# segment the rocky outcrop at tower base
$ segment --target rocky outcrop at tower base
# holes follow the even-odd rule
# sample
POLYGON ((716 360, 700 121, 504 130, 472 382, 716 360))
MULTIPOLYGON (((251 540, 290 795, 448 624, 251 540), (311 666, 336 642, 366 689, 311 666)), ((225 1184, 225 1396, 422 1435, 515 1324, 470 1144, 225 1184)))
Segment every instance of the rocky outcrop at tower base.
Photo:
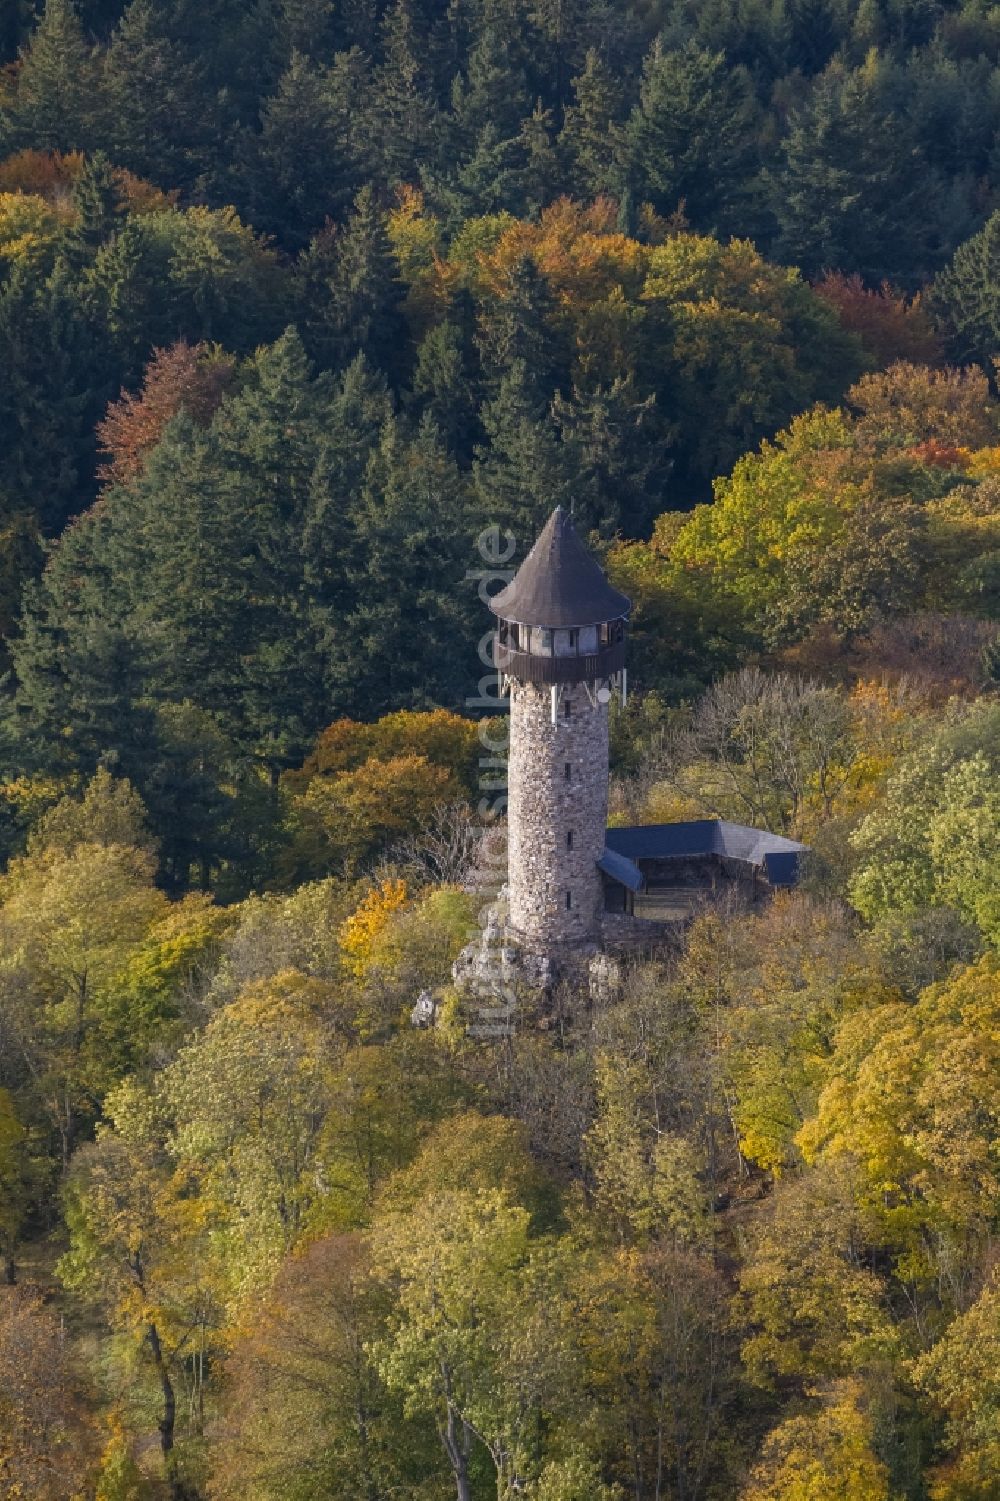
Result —
MULTIPOLYGON (((677 936, 663 925, 618 918, 609 924, 605 942, 582 945, 568 944, 542 952, 529 938, 511 927, 505 887, 484 913, 481 934, 464 948, 453 966, 452 978, 466 1014, 468 1036, 487 1039, 513 1034, 519 1010, 538 1016, 561 986, 570 986, 596 1003, 611 1002, 621 988, 624 964, 631 953, 651 954, 671 946, 677 936)), ((416 1025, 431 1025, 425 996, 420 998, 412 1016, 416 1025)))
POLYGON ((550 990, 556 983, 557 969, 550 954, 532 949, 512 928, 509 921, 508 890, 504 885, 496 899, 484 911, 481 935, 464 947, 452 968, 454 985, 467 997, 484 999, 516 999, 517 994, 525 990, 536 993, 550 990))

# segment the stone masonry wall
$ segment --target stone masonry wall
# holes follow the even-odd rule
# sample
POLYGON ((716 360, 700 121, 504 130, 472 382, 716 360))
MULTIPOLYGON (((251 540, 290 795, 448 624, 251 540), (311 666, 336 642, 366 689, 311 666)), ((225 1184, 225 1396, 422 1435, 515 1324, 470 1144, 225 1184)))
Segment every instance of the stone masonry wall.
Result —
POLYGON ((511 687, 510 746, 508 779, 509 920, 512 928, 530 945, 544 951, 562 945, 596 943, 600 940, 604 890, 596 863, 604 849, 608 796, 608 705, 592 705, 583 683, 568 684, 562 688, 555 727, 551 721, 551 689, 515 681, 511 687), (568 718, 564 712, 567 698, 571 706, 568 718))

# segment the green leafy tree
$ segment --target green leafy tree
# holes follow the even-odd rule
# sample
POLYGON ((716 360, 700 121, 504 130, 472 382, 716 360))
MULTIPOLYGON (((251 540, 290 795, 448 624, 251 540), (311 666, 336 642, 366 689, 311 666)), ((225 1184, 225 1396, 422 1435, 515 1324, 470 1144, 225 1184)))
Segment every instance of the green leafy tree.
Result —
POLYGON ((176 1171, 165 1144, 166 1121, 154 1098, 133 1081, 125 1082, 110 1099, 95 1142, 82 1147, 75 1158, 67 1192, 67 1217, 71 1246, 58 1264, 62 1283, 85 1303, 101 1311, 111 1327, 146 1361, 156 1392, 157 1425, 164 1472, 172 1501, 187 1501, 184 1455, 177 1450, 179 1391, 188 1368, 195 1379, 195 1414, 203 1413, 203 1393, 200 1383, 206 1355, 214 1354, 223 1309, 210 1255, 212 1206, 191 1193, 184 1174, 176 1171))
POLYGON ((123 845, 88 842, 66 850, 43 848, 13 862, 0 890, 0 980, 5 1028, 15 1040, 28 1072, 32 1097, 58 1142, 62 1166, 66 1168, 82 1127, 95 1117, 103 1097, 119 1075, 125 1038, 115 1032, 130 1021, 117 1005, 117 984, 128 959, 166 912, 167 900, 152 884, 154 864, 148 852, 123 845))
POLYGON ((571 1354, 564 1326, 567 1311, 559 1290, 562 1270, 557 1249, 531 1245, 528 1212, 494 1188, 476 1193, 450 1190, 423 1199, 407 1216, 386 1216, 372 1232, 374 1266, 396 1286, 398 1299, 387 1334, 375 1346, 377 1367, 390 1388, 403 1394, 405 1413, 433 1422, 453 1473, 457 1501, 470 1501, 473 1454, 478 1443, 484 1446, 495 1468, 498 1501, 515 1496, 532 1474, 540 1402, 569 1389, 571 1354))
POLYGON ((69 1495, 80 1494, 90 1481, 95 1454, 95 1435, 88 1411, 92 1395, 78 1368, 58 1314, 34 1293, 5 1288, 0 1303, 0 1458, 5 1487, 11 1495, 30 1495, 40 1501, 61 1501, 69 1495))
POLYGON ((415 1423, 403 1418, 399 1398, 389 1394, 377 1375, 367 1344, 379 1331, 384 1309, 371 1281, 366 1250, 357 1237, 332 1234, 316 1241, 285 1262, 251 1323, 241 1330, 226 1360, 225 1426, 213 1455, 212 1495, 224 1498, 268 1496, 290 1501, 319 1501, 334 1488, 381 1500, 399 1486, 417 1485, 440 1466, 415 1423))
POLYGON ((990 1281, 973 1304, 950 1323, 942 1338, 913 1364, 917 1384, 946 1422, 946 1448, 950 1456, 932 1468, 933 1493, 944 1501, 959 1501, 959 1497, 986 1498, 993 1485, 999 1461, 995 1419, 1000 1401, 996 1378, 998 1349, 1000 1345, 1000 1299, 994 1282, 990 1281))
POLYGON ((28 1133, 18 1116, 9 1090, 0 1088, 0 1258, 3 1264, 5 1282, 12 1286, 16 1281, 16 1252, 27 1211, 31 1205, 33 1184, 28 1152, 28 1133))
POLYGON ((321 1188, 319 1149, 326 1105, 330 1097, 329 1061, 322 1016, 330 988, 325 983, 290 972, 250 986, 214 1016, 202 1033, 189 1041, 163 1075, 162 1092, 173 1122, 172 1151, 198 1175, 201 1193, 218 1205, 220 1266, 232 1303, 265 1286, 285 1253, 298 1240, 321 1188))
POLYGON ((920 1302, 935 1296, 947 1306, 960 1302, 965 1292, 957 1269, 977 1266, 996 1220, 1000 1188, 989 1142, 990 1125, 998 1109, 992 1029, 997 1007, 997 959, 991 954, 923 992, 914 1007, 891 1004, 848 1020, 843 1026, 815 1118, 804 1126, 799 1138, 808 1159, 860 1164, 855 1190, 870 1242, 887 1247, 898 1275, 920 1302))
POLYGON ((787 1182, 776 1192, 771 1214, 760 1224, 741 1269, 739 1310, 747 1335, 741 1351, 751 1379, 767 1388, 776 1381, 796 1381, 808 1387, 818 1380, 846 1377, 879 1366, 897 1352, 899 1336, 889 1312, 886 1282, 865 1263, 863 1227, 854 1202, 850 1167, 846 1163, 787 1182))
POLYGON ((878 922, 936 907, 951 908, 995 945, 997 938, 997 895, 994 870, 997 821, 995 784, 996 706, 986 700, 932 732, 927 741, 899 764, 887 784, 884 798, 859 826, 851 840, 860 860, 851 884, 852 901, 869 920, 878 922))

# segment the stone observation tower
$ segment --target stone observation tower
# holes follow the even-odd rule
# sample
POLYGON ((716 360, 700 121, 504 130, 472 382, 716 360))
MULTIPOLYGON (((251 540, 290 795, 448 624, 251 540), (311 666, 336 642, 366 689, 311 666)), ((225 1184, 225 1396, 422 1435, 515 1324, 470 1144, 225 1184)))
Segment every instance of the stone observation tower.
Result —
MULTIPOLYGON (((612 586, 576 534, 568 516, 557 507, 513 580, 489 602, 497 618, 493 658, 510 705, 507 894, 484 910, 481 933, 461 950, 452 972, 455 987, 471 1005, 468 1035, 485 1039, 512 1035, 521 990, 550 996, 560 981, 586 986, 591 997, 612 994, 621 976, 620 961, 635 952, 654 953, 676 948, 693 916, 721 898, 749 910, 768 900, 775 890, 796 885, 804 845, 785 837, 716 819, 607 828, 609 704, 615 691, 626 693, 625 649, 629 600, 612 586)), ((413 1011, 414 1025, 434 1024, 438 1001, 424 992, 413 1011)))
POLYGON ((599 565, 580 540, 562 507, 555 510, 512 582, 490 601, 498 620, 494 659, 510 701, 510 746, 508 772, 508 849, 509 925, 513 935, 529 950, 553 956, 568 948, 585 951, 600 944, 604 894, 599 862, 605 852, 608 794, 608 710, 613 691, 626 691, 625 652, 629 600, 609 583, 599 565))

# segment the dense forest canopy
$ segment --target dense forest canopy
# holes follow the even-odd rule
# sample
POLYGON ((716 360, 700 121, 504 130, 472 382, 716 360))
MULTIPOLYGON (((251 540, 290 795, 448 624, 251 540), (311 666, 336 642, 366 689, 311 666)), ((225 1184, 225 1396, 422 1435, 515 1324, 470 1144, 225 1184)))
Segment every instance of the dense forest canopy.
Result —
POLYGON ((1000 1470, 1000 1160, 1000 253, 1000 12, 977 0, 199 0, 0 2, 0 1267, 0 1499, 27 1501, 996 1501, 1000 1470), (629 702, 612 713, 612 820, 626 824, 721 816, 808 843, 802 884, 753 913, 722 904, 699 912, 671 953, 631 963, 617 992, 522 996, 511 1036, 478 1042, 450 968, 495 894, 503 822, 505 707, 483 678, 491 563, 517 561, 560 501, 632 601, 629 702), (436 1027, 409 1025, 423 991, 438 998, 436 1027))

